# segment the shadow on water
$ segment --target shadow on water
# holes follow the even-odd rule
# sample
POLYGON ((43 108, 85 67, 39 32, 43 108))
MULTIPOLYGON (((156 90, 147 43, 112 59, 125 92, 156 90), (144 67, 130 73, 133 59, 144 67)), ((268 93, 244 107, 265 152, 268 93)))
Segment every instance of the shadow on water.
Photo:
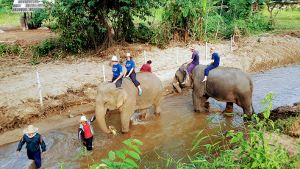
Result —
MULTIPOLYGON (((191 94, 189 93, 185 95, 174 95, 165 97, 162 102, 162 112, 160 117, 151 116, 149 120, 140 123, 131 127, 130 133, 126 134, 119 134, 116 136, 108 135, 101 132, 97 124, 92 124, 95 128, 94 149, 93 154, 86 156, 81 156, 81 146, 77 138, 77 126, 72 126, 56 131, 51 131, 45 135, 48 148, 47 153, 43 160, 43 168, 59 168, 59 164, 63 161, 65 168, 86 168, 90 164, 107 156, 108 151, 118 149, 122 147, 122 141, 128 138, 136 138, 141 140, 145 144, 141 147, 143 155, 143 165, 151 167, 157 166, 165 167, 165 162, 158 158, 170 156, 177 160, 191 153, 192 141, 200 130, 203 130, 203 135, 211 135, 213 143, 224 131, 236 128, 243 128, 243 122, 241 116, 225 117, 219 113, 212 112, 208 114, 204 113, 194 113, 193 110, 191 94)), ((253 97, 254 107, 256 111, 260 111, 260 101, 270 90, 277 94, 274 103, 274 107, 300 101, 300 79, 298 78, 300 70, 300 65, 288 67, 276 69, 263 73, 252 75, 254 86, 254 93, 253 97)), ((4 166, 15 161, 15 155, 16 143, 0 147, 0 166, 4 166)), ((120 119, 119 114, 111 114, 108 120, 108 124, 113 125, 120 130, 120 119)), ((211 106, 215 108, 224 109, 226 105, 210 98, 211 106)), ((23 153, 21 157, 20 165, 26 164, 26 152, 23 147, 23 153)), ((235 111, 241 112, 241 109, 235 106, 235 111)))

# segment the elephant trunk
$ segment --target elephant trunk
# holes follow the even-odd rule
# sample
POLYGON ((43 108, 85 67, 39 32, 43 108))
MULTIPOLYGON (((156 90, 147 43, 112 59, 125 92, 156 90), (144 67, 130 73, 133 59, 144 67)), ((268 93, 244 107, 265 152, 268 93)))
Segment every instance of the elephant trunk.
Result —
POLYGON ((172 84, 174 88, 175 88, 178 93, 181 93, 182 91, 180 87, 179 83, 176 78, 175 76, 172 83, 172 84))
POLYGON ((103 107, 105 106, 102 105, 96 105, 96 119, 102 131, 106 133, 111 133, 111 132, 107 127, 105 119, 105 117, 107 109, 103 107))

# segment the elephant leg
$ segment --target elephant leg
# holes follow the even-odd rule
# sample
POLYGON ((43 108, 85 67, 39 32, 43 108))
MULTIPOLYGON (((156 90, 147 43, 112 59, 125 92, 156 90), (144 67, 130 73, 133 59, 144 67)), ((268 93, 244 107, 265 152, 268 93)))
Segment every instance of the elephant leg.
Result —
POLYGON ((160 97, 154 102, 153 107, 154 105, 154 114, 158 116, 160 115, 161 111, 160 102, 161 104, 161 97, 160 97))
POLYGON ((201 97, 197 96, 197 95, 193 90, 192 97, 193 95, 192 99, 193 98, 194 111, 197 112, 208 112, 208 108, 206 108, 206 105, 207 97, 203 96, 201 97))
POLYGON ((233 111, 233 102, 227 102, 226 105, 226 107, 224 111, 222 112, 225 113, 232 113, 233 111))
POLYGON ((122 110, 124 111, 120 112, 121 120, 122 129, 122 133, 126 133, 130 131, 129 130, 131 115, 133 114, 134 110, 132 109, 125 109, 127 110, 122 110))

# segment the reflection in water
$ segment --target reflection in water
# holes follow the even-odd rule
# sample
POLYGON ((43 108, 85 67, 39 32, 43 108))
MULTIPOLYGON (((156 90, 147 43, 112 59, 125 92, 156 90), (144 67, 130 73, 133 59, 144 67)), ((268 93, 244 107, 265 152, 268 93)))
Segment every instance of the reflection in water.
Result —
MULTIPOLYGON (((194 113, 193 110, 191 94, 184 95, 177 95, 165 97, 162 102, 162 112, 160 117, 151 116, 149 121, 132 126, 129 134, 119 134, 116 136, 109 135, 102 133, 96 123, 92 124, 95 128, 94 149, 92 154, 84 157, 80 157, 80 144, 77 138, 77 125, 55 131, 50 132, 45 135, 45 140, 48 147, 48 151, 43 161, 43 167, 48 168, 59 168, 59 163, 64 162, 66 168, 85 168, 95 160, 98 161, 105 156, 111 150, 116 150, 123 146, 122 141, 128 138, 136 138, 141 140, 145 144, 142 146, 143 160, 143 165, 154 167, 159 166, 163 167, 166 163, 157 156, 166 157, 171 156, 177 160, 191 153, 192 141, 200 130, 203 130, 203 136, 208 135, 212 135, 215 139, 225 131, 234 128, 243 128, 242 118, 237 115, 230 117, 225 117, 219 113, 194 113)), ((252 78, 254 82, 254 94, 253 98, 254 106, 256 111, 260 110, 259 102, 271 88, 277 95, 274 101, 274 106, 279 106, 285 104, 291 104, 300 100, 300 79, 295 77, 299 74, 300 66, 291 66, 291 67, 275 69, 271 71, 261 74, 253 75, 252 78)), ((14 155, 17 144, 14 143, 0 148, 0 166, 14 162, 14 155)), ((114 125, 120 132, 120 119, 119 114, 111 114, 107 121, 109 125, 114 125)), ((212 107, 224 109, 226 104, 218 102, 213 99, 209 99, 212 107)), ((26 161, 26 154, 23 152, 20 163, 25 165, 26 161)), ((235 105, 235 111, 240 111, 242 110, 235 105)))

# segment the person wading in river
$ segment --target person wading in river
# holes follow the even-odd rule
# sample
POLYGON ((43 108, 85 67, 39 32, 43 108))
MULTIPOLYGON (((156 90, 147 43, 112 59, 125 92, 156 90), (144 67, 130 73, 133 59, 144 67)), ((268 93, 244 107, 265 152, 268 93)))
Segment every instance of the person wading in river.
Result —
POLYGON ((80 121, 80 123, 78 131, 78 136, 81 141, 88 151, 91 151, 93 148, 93 144, 92 146, 94 132, 93 128, 91 124, 96 118, 94 115, 90 120, 87 120, 86 116, 81 116, 80 121))
POLYGON ((41 135, 37 132, 38 130, 39 129, 33 126, 34 125, 29 125, 24 131, 23 130, 24 134, 18 145, 17 150, 17 155, 18 157, 23 145, 26 143, 26 146, 28 159, 30 159, 34 161, 36 168, 40 168, 42 163, 41 156, 41 148, 43 155, 46 150, 46 146, 44 141, 43 140, 41 135))
POLYGON ((136 87, 138 88, 138 92, 140 93, 138 93, 141 97, 142 93, 142 89, 139 82, 136 79, 135 67, 135 63, 132 58, 130 54, 131 53, 128 53, 126 54, 127 58, 126 64, 125 66, 127 70, 126 75, 125 73, 124 77, 130 77, 130 78, 136 87))
POLYGON ((187 62, 186 63, 188 66, 186 71, 187 73, 185 74, 187 74, 185 78, 185 80, 182 84, 186 85, 187 86, 191 86, 192 82, 191 81, 191 74, 194 68, 198 65, 199 65, 199 51, 195 50, 195 47, 192 46, 190 49, 192 53, 192 55, 191 59, 187 62))

